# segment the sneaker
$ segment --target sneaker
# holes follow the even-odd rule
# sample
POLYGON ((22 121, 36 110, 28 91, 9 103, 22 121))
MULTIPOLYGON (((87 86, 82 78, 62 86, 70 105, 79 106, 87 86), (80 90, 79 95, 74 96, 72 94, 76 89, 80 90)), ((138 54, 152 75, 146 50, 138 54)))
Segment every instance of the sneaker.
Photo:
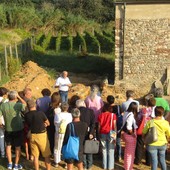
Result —
POLYGON ((8 170, 12 170, 12 163, 8 163, 7 168, 8 170))
POLYGON ((65 164, 64 167, 64 169, 67 169, 67 164, 65 164))
POLYGON ((19 165, 15 165, 13 169, 14 170, 18 170, 23 169, 22 165, 18 164, 19 165))
POLYGON ((59 166, 58 163, 53 162, 52 165, 53 166, 56 168, 59 166))
POLYGON ((1 155, 1 158, 6 158, 6 156, 5 155, 1 155))

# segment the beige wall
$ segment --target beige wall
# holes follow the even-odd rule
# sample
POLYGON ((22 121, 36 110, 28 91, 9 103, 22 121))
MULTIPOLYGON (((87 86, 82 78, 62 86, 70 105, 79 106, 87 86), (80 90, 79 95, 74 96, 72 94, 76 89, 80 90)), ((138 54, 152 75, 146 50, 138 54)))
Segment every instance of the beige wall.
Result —
MULTIPOLYGON (((128 19, 155 19, 166 18, 170 18, 170 4, 162 4, 140 5, 131 5, 127 4, 126 7, 126 16, 124 16, 128 19)), ((116 8, 116 18, 121 18, 121 12, 123 8, 123 6, 122 5, 118 5, 116 8)))

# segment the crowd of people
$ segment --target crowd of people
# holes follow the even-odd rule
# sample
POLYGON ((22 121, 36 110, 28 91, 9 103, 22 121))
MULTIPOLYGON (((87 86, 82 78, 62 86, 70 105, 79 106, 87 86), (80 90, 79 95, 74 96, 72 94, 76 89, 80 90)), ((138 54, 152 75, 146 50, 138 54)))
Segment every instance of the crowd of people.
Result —
POLYGON ((72 85, 68 77, 68 71, 63 71, 61 75, 56 81, 55 86, 59 91, 52 94, 50 90, 45 87, 42 91, 42 97, 37 99, 33 99, 33 92, 30 88, 26 88, 21 92, 17 92, 12 89, 8 90, 4 87, 0 87, 0 154, 1 158, 7 158, 8 162, 7 169, 19 170, 23 168, 20 163, 21 147, 24 146, 25 155, 27 160, 32 159, 35 170, 39 170, 39 156, 44 157, 45 166, 47 170, 51 170, 51 165, 56 168, 59 167, 62 160, 65 162, 65 168, 69 170, 73 169, 74 163, 79 170, 91 170, 93 167, 93 154, 89 153, 84 153, 84 144, 85 140, 100 140, 100 145, 99 154, 102 154, 102 169, 114 170, 115 161, 121 161, 123 157, 123 165, 125 170, 133 170, 133 164, 140 165, 144 157, 146 165, 150 166, 152 170, 156 170, 159 162, 161 170, 167 170, 166 159, 166 153, 168 141, 170 137, 170 109, 169 104, 166 100, 162 98, 163 90, 159 88, 155 90, 155 95, 149 95, 145 97, 145 105, 141 105, 137 100, 133 99, 135 91, 127 90, 126 95, 127 100, 121 104, 115 104, 115 97, 111 94, 107 96, 107 101, 103 101, 100 95, 100 88, 96 85, 91 86, 91 92, 85 99, 81 99, 79 96, 75 95, 68 99, 68 95, 69 89, 72 85), (79 137, 79 147, 78 160, 62 158, 62 147, 67 143, 70 132, 69 125, 73 124, 75 130, 75 134, 79 137), (144 139, 151 126, 151 121, 157 129, 158 135, 158 140, 146 146, 144 139), (12 159, 12 150, 15 150, 15 160, 12 159), (122 146, 122 140, 125 144, 124 150, 122 146))

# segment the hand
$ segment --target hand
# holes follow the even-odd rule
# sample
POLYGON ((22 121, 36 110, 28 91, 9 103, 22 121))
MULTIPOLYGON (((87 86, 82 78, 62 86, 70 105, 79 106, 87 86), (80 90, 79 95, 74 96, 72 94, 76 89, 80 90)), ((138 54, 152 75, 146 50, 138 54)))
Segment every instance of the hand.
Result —
POLYGON ((135 139, 137 137, 135 133, 132 134, 132 135, 135 139))

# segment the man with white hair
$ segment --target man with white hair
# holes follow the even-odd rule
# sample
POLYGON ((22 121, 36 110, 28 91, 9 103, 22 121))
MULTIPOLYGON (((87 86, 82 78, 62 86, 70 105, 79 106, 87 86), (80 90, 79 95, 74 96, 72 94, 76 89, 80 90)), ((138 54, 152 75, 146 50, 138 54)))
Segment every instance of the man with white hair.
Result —
POLYGON ((67 71, 63 71, 60 77, 58 78, 57 79, 54 87, 57 88, 58 86, 59 90, 59 93, 61 97, 61 101, 63 102, 67 102, 68 100, 68 93, 69 87, 73 86, 72 85, 68 77, 68 73, 67 71))
POLYGON ((18 164, 21 152, 21 147, 23 140, 23 120, 21 114, 25 109, 26 104, 24 100, 20 97, 16 91, 10 91, 8 94, 8 96, 9 102, 3 103, 0 106, 0 116, 2 116, 3 115, 5 123, 5 135, 6 149, 6 153, 8 161, 7 169, 11 169, 15 170, 22 169, 22 165, 18 164), (12 145, 15 146, 15 153, 16 157, 15 158, 15 163, 13 167, 11 152, 11 147, 12 145), (16 102, 19 100, 21 102, 16 102))
MULTIPOLYGON (((87 123, 88 127, 88 132, 85 138, 86 140, 91 139, 94 137, 95 125, 95 117, 94 113, 92 109, 86 108, 86 106, 84 100, 80 99, 76 101, 76 106, 80 111, 81 115, 80 116, 80 120, 83 122, 87 123)), ((93 155, 91 154, 84 154, 83 157, 84 155, 83 166, 84 164, 84 169, 86 169, 90 170, 93 164, 93 155)))
POLYGON ((126 101, 122 103, 122 112, 128 111, 126 110, 128 109, 130 104, 132 103, 130 102, 136 102, 138 106, 137 112, 138 111, 139 113, 139 102, 138 101, 133 99, 134 95, 134 91, 132 90, 127 90, 126 92, 126 96, 127 100, 126 101))

